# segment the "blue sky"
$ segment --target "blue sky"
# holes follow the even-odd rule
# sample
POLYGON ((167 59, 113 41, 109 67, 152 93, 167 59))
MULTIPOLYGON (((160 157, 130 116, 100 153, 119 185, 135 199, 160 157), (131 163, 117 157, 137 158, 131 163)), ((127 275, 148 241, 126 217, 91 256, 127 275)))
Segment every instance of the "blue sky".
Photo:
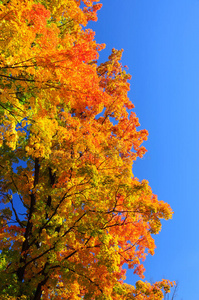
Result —
MULTIPOLYGON (((129 72, 132 76, 130 98, 135 105, 135 111, 140 120, 141 126, 149 131, 149 138, 145 145, 148 152, 142 160, 137 160, 134 166, 134 175, 140 179, 147 179, 154 192, 162 200, 169 203, 174 211, 173 219, 169 221, 164 221, 161 233, 155 237, 157 248, 154 256, 148 256, 145 263, 145 279, 149 281, 156 281, 165 278, 179 281, 178 299, 189 300, 198 300, 199 262, 199 128, 199 0, 102 0, 103 6, 98 13, 98 23, 89 23, 88 27, 93 28, 96 33, 96 40, 100 43, 106 43, 106 49, 100 53, 100 62, 105 61, 113 48, 124 49, 122 64, 129 66, 129 72)), ((128 270, 127 275, 127 282, 133 284, 138 278, 128 270)))

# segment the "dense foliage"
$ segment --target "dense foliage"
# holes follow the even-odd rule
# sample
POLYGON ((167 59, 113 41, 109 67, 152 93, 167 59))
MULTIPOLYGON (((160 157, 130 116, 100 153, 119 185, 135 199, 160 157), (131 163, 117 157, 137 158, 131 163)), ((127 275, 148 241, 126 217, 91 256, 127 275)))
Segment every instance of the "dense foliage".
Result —
POLYGON ((142 157, 146 150, 141 144, 147 139, 147 130, 136 130, 139 125, 138 119, 132 109, 135 108, 127 96, 130 77, 120 63, 122 51, 113 50, 108 61, 100 65, 97 64, 98 52, 105 47, 96 43, 93 31, 85 28, 89 20, 97 20, 96 13, 101 5, 92 0, 2 0, 0 4, 0 132, 0 199, 1 203, 0 220, 1 252, 0 271, 0 289, 1 299, 20 300, 101 299, 119 300, 124 299, 162 299, 164 290, 168 291, 171 284, 167 279, 152 285, 139 279, 135 287, 124 283, 125 276, 124 263, 143 279, 144 268, 142 262, 148 253, 153 254, 155 246, 152 234, 158 233, 161 227, 160 218, 169 219, 172 213, 168 204, 158 200, 145 180, 141 182, 132 174, 132 166, 137 157, 142 157))

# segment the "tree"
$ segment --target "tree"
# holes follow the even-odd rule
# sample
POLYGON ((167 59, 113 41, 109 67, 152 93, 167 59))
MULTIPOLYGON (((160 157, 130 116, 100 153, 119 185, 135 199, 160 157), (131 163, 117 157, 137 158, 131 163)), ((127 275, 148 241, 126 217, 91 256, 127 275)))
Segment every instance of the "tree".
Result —
POLYGON ((135 287, 123 283, 126 271, 122 268, 125 263, 142 278, 144 270, 142 263, 148 253, 153 254, 155 246, 152 234, 157 234, 161 227, 160 218, 169 219, 173 215, 169 205, 157 199, 145 179, 141 182, 132 174, 132 166, 137 157, 142 157, 146 150, 142 145, 148 134, 146 130, 136 130, 140 122, 133 111, 133 105, 127 96, 130 77, 120 63, 122 52, 114 49, 107 62, 97 66, 98 52, 105 47, 96 43, 93 30, 84 29, 88 21, 97 19, 96 14, 101 5, 92 0, 11 0, 0 2, 0 46, 1 50, 0 63, 0 114, 1 118, 0 135, 0 150, 1 236, 1 270, 0 291, 2 299, 52 300, 67 299, 163 299, 163 290, 168 292, 172 283, 166 280, 152 284, 139 280, 135 287))

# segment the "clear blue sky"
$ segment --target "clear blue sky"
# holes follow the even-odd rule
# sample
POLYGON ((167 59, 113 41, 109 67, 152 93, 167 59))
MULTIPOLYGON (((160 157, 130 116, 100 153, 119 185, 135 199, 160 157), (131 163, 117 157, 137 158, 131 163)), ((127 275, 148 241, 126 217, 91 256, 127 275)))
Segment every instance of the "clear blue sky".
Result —
MULTIPOLYGON (((89 23, 89 27, 93 28, 96 32, 96 40, 100 43, 106 43, 106 49, 101 52, 100 61, 105 61, 113 48, 124 49, 123 64, 129 66, 129 72, 132 76, 130 98, 135 105, 135 111, 139 118, 142 128, 146 128, 149 132, 149 138, 145 145, 149 151, 142 160, 138 160, 134 166, 134 173, 136 177, 148 180, 154 192, 162 200, 169 203, 174 211, 174 215, 171 221, 164 221, 161 233, 155 237, 157 248, 154 256, 148 256, 145 263, 146 270, 144 279, 156 281, 165 278, 179 281, 179 290, 177 299, 190 300, 199 300, 198 290, 199 278, 199 0, 102 0, 103 7, 98 13, 99 19, 97 23, 89 23)), ((138 278, 128 270, 127 283, 134 283, 138 278)))

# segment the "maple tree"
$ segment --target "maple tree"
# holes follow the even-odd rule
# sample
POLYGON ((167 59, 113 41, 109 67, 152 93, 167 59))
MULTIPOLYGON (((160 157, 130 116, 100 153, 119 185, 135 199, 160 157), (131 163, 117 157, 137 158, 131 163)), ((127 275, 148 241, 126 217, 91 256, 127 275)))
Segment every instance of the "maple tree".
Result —
POLYGON ((152 284, 139 280, 134 287, 124 283, 125 277, 124 263, 143 279, 144 268, 142 262, 148 253, 153 254, 155 246, 152 234, 157 234, 161 227, 160 218, 169 219, 173 214, 168 204, 158 200, 145 179, 141 183, 132 172, 132 166, 137 157, 142 157, 146 150, 142 145, 148 134, 146 130, 136 130, 140 122, 133 111, 133 105, 127 96, 130 76, 126 72, 121 63, 122 50, 113 50, 107 62, 97 65, 98 52, 105 47, 96 43, 93 30, 85 29, 88 21, 97 19, 97 12, 102 5, 92 0, 14 0, 4 1, 0 2, 0 115, 1 119, 0 132, 0 192, 1 200, 0 223, 1 248, 0 277, 0 291, 2 299, 52 300, 67 299, 138 299, 163 299, 163 291, 168 292, 172 283, 166 280, 152 284))

